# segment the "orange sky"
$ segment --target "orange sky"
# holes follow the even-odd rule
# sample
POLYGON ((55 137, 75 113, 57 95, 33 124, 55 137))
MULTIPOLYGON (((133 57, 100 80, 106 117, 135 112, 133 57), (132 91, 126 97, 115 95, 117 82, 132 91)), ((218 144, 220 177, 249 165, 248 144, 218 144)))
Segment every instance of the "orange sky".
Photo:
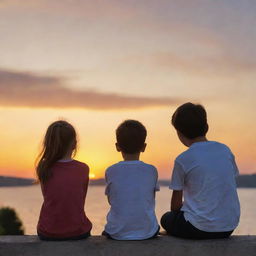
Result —
POLYGON ((255 18, 256 4, 250 1, 235 1, 217 2, 209 0, 179 1, 151 0, 131 1, 103 0, 99 1, 73 0, 54 1, 46 0, 33 1, 5 0, 0 2, 0 28, 2 36, 0 42, 0 138, 1 142, 0 161, 0 175, 10 175, 32 177, 34 173, 34 161, 40 147, 40 142, 50 122, 63 118, 74 124, 79 135, 80 143, 77 159, 88 163, 95 178, 103 177, 106 167, 121 159, 114 146, 115 141, 114 132, 118 124, 125 119, 137 119, 143 122, 148 130, 148 147, 141 159, 157 166, 160 178, 170 178, 172 165, 175 157, 185 149, 178 140, 170 122, 171 115, 177 106, 183 102, 190 101, 204 104, 207 110, 210 127, 208 138, 226 143, 235 154, 241 173, 256 173, 255 99, 256 43, 255 18))

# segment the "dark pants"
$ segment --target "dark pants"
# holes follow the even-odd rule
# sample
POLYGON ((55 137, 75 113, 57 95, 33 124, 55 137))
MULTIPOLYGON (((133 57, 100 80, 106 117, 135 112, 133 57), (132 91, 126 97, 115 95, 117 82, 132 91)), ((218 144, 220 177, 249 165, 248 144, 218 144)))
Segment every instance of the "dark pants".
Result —
MULTIPOLYGON (((156 238, 158 236, 160 228, 160 227, 159 225, 158 229, 154 235, 146 239, 143 240, 146 240, 156 238)), ((116 239, 112 238, 110 234, 109 234, 105 231, 103 231, 102 234, 102 236, 105 236, 109 239, 115 240, 116 239)))
POLYGON ((233 230, 232 231, 224 232, 208 232, 202 231, 193 226, 190 222, 185 220, 183 211, 171 211, 164 214, 161 219, 161 225, 167 232, 170 235, 182 238, 193 239, 215 239, 226 238, 230 236, 232 234, 233 230))
POLYGON ((75 240, 79 240, 88 238, 91 234, 90 235, 90 231, 88 232, 78 236, 63 238, 59 238, 47 237, 38 233, 38 235, 40 239, 40 240, 49 241, 60 241, 75 240))

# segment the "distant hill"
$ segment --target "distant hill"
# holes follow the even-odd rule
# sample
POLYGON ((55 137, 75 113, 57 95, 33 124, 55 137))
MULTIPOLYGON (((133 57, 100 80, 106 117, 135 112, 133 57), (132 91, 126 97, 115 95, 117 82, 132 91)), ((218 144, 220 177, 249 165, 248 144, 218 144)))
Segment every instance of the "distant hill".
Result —
MULTIPOLYGON (((0 176, 0 187, 4 187, 21 186, 26 186, 33 185, 35 181, 34 179, 23 178, 13 177, 4 176, 0 176)), ((237 177, 237 186, 240 188, 256 188, 256 174, 251 174, 253 175, 241 175, 237 177)), ((105 180, 103 179, 97 179, 93 180, 90 180, 90 185, 95 186, 104 186, 105 184, 105 180)), ((168 186, 170 182, 169 180, 159 180, 160 187, 161 186, 168 186)))
POLYGON ((24 178, 12 177, 4 176, 0 176, 0 187, 5 187, 22 186, 26 186, 33 185, 33 184, 35 180, 33 179, 24 178))
MULTIPOLYGON (((251 174, 253 175, 241 175, 237 177, 237 186, 240 188, 256 188, 256 174, 251 174)), ((105 180, 103 179, 98 179, 94 180, 90 180, 90 185, 94 185, 99 186, 105 185, 105 180)), ((160 187, 161 186, 169 186, 170 180, 159 180, 160 187)))
POLYGON ((253 175, 241 175, 237 177, 237 186, 241 188, 256 188, 256 174, 251 174, 253 175))
MULTIPOLYGON (((253 175, 239 175, 236 180, 237 183, 237 187, 242 188, 256 188, 256 174, 251 174, 253 175)), ((169 186, 170 181, 168 180, 159 180, 160 187, 161 186, 169 186)))
POLYGON ((103 179, 91 179, 89 183, 89 185, 101 186, 106 184, 105 181, 105 179, 101 178, 103 179))

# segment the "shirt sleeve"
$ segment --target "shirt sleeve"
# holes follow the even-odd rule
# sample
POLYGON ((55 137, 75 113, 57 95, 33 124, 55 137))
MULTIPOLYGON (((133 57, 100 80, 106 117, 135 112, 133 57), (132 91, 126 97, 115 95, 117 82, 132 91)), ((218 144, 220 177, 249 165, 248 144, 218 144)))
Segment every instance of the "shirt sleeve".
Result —
POLYGON ((239 170, 236 163, 235 159, 235 155, 234 157, 233 153, 231 153, 232 155, 232 163, 234 170, 235 176, 239 176, 239 170))
POLYGON ((105 195, 107 195, 108 196, 110 192, 110 184, 111 184, 109 179, 108 170, 108 168, 105 173, 105 184, 106 182, 105 191, 105 195))
POLYGON ((160 186, 158 182, 157 182, 155 187, 155 191, 160 191, 160 186))
POLYGON ((154 168, 155 178, 155 186, 154 191, 160 191, 160 186, 158 180, 158 172, 156 167, 152 167, 154 168))
POLYGON ((172 175, 171 182, 169 186, 170 189, 175 190, 183 190, 184 187, 185 173, 183 169, 181 164, 176 161, 175 161, 173 170, 172 175))

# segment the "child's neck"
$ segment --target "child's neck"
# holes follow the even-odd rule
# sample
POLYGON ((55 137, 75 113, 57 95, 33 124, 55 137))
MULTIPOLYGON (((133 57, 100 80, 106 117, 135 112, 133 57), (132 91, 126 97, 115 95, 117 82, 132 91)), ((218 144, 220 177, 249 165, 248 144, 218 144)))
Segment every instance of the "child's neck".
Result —
POLYGON ((59 160, 64 161, 72 160, 72 155, 73 151, 69 152, 68 152, 59 160))
POLYGON ((194 139, 191 139, 189 142, 189 146, 190 146, 195 143, 198 142, 203 142, 208 141, 206 137, 204 136, 200 136, 202 137, 198 137, 194 139))
POLYGON ((133 154, 129 154, 122 152, 122 154, 124 161, 135 161, 140 159, 140 153, 133 154))

